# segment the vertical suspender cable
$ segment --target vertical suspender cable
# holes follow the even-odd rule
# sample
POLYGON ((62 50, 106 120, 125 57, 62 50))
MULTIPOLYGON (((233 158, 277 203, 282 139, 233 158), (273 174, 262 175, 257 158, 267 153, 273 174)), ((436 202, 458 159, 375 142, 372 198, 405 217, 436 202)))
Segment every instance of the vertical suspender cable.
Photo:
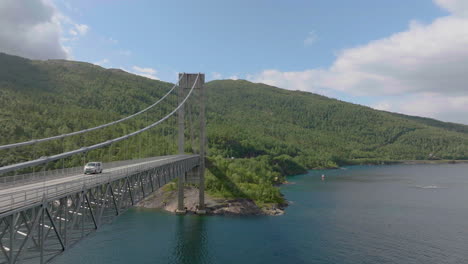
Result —
MULTIPOLYGON (((51 137, 39 139, 34 139, 29 141, 4 145, 0 146, 0 150, 29 145, 33 144, 61 138, 80 134, 92 131, 113 125, 124 121, 130 119, 147 111, 162 102, 165 98, 171 94, 178 84, 178 81, 166 94, 155 103, 140 111, 136 113, 118 120, 105 124, 91 128, 85 129, 78 131, 51 137)), ((178 80, 180 81, 182 77, 178 80)))

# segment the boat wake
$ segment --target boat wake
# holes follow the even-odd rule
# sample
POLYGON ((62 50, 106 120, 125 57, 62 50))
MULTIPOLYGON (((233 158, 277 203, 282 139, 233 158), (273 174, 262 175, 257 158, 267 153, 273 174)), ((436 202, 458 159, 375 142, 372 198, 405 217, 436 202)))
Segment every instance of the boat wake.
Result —
POLYGON ((436 185, 427 185, 425 186, 419 185, 414 186, 417 188, 426 189, 441 189, 444 188, 436 185))

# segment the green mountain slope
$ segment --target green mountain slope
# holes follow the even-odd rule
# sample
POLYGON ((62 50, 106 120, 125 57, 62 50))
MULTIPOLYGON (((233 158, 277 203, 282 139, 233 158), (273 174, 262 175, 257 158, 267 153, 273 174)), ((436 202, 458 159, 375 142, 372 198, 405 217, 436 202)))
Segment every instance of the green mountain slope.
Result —
MULTIPOLYGON (((289 91, 261 84, 256 84, 245 81, 212 81, 207 84, 210 101, 208 106, 210 115, 210 139, 214 147, 220 150, 222 155, 239 157, 260 155, 266 153, 275 155, 286 154, 293 156, 304 154, 335 161, 362 159, 385 159, 389 160, 441 158, 446 159, 468 159, 468 126, 442 122, 425 118, 413 117, 374 110, 370 108, 344 102, 305 92, 289 91), (274 143, 275 148, 270 147, 274 143)), ((311 163, 307 167, 313 167, 318 164, 311 163)))
MULTIPOLYGON (((245 81, 221 80, 207 83, 207 107, 210 168, 207 178, 207 188, 211 193, 227 197, 248 197, 260 202, 281 202, 282 198, 274 184, 283 181, 285 175, 300 173, 309 168, 332 167, 345 164, 366 163, 413 159, 468 159, 468 126, 442 122, 431 119, 402 115, 380 111, 305 92, 291 91, 245 81)), ((0 145, 79 130, 112 121, 139 111, 154 102, 171 88, 172 84, 148 79, 113 69, 106 69, 87 63, 55 60, 49 61, 33 61, 0 53, 0 145)), ((149 124, 172 107, 168 104, 161 104, 162 110, 151 111, 139 118, 84 136, 75 136, 66 140, 0 152, 0 166, 77 148, 120 136, 149 124)), ((108 149, 98 150, 88 154, 87 159, 112 160, 144 157, 176 151, 173 138, 173 127, 166 125, 108 149)), ((49 164, 48 167, 75 166, 83 163, 83 157, 74 157, 60 163, 49 164)), ((169 98, 175 104, 177 98, 169 98)))

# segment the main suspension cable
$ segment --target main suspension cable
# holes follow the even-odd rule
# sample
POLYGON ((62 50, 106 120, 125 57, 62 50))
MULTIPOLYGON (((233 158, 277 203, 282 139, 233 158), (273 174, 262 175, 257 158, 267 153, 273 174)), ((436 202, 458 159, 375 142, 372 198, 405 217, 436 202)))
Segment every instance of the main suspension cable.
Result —
POLYGON ((51 137, 39 139, 35 139, 28 141, 16 143, 0 146, 0 150, 7 149, 34 144, 67 137, 76 135, 92 131, 110 126, 127 120, 147 111, 157 105, 167 97, 178 85, 184 74, 182 74, 177 83, 175 83, 173 87, 162 97, 158 101, 144 109, 136 113, 116 121, 105 124, 91 128, 69 133, 51 137))

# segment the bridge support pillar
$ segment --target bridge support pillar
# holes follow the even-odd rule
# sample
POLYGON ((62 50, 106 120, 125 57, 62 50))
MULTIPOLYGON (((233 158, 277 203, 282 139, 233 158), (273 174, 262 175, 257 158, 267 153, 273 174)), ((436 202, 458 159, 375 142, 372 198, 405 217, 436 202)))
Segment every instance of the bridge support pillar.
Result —
POLYGON ((178 179, 178 205, 176 210, 176 214, 185 214, 186 212, 186 210, 184 204, 184 187, 185 173, 180 173, 180 175, 178 179))
POLYGON ((200 165, 198 169, 199 171, 199 204, 197 214, 206 214, 205 207, 205 199, 204 195, 205 189, 205 178, 204 180, 205 172, 205 161, 206 149, 205 151, 206 143, 206 135, 205 128, 206 130, 205 111, 205 106, 206 100, 205 95, 204 78, 204 74, 202 81, 200 85, 199 93, 200 109, 199 120, 200 118, 200 165))
MULTIPOLYGON (((200 73, 194 74, 180 73, 179 76, 180 80, 179 84, 182 89, 179 93, 179 100, 183 99, 183 94, 182 90, 189 89, 194 85, 194 89, 197 89, 199 93, 199 111, 200 133, 199 137, 200 145, 200 164, 198 168, 199 180, 199 203, 198 207, 197 214, 205 214, 205 196, 204 198, 205 182, 204 178, 205 170, 206 140, 206 135, 205 106, 206 102, 205 93, 205 89, 204 85, 205 81, 205 75, 200 73)), ((179 154, 183 154, 184 136, 183 132, 184 130, 184 113, 179 108, 179 154)))
MULTIPOLYGON (((183 105, 182 104, 177 112, 178 118, 178 154, 182 155, 185 154, 185 106, 183 105)), ((181 104, 185 96, 185 90, 190 88, 188 83, 181 80, 180 84, 179 82, 180 88, 178 94, 178 103, 181 104)))

